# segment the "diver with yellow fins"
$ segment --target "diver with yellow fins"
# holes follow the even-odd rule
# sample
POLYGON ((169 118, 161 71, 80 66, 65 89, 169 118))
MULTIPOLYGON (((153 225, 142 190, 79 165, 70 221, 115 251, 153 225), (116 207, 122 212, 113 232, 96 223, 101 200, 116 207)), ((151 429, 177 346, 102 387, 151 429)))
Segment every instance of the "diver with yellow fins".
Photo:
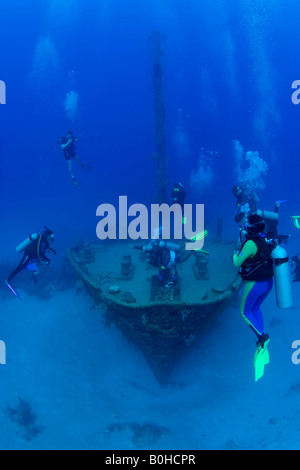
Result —
POLYGON ((16 247, 16 251, 19 253, 23 253, 22 259, 16 269, 12 271, 5 282, 6 285, 15 296, 19 298, 19 296, 12 287, 11 284, 12 279, 22 271, 25 270, 32 272, 32 278, 35 283, 37 283, 37 279, 36 277, 39 272, 38 265, 42 260, 48 266, 51 260, 45 255, 51 252, 56 255, 56 251, 50 247, 50 243, 54 243, 54 232, 48 228, 44 226, 44 230, 40 233, 32 233, 26 240, 16 247))
POLYGON ((265 234, 266 223, 260 215, 256 214, 252 214, 248 216, 248 222, 244 229, 246 233, 245 240, 239 251, 233 254, 233 262, 235 267, 239 268, 239 273, 245 282, 241 303, 241 315, 248 325, 257 336, 257 347, 254 358, 255 376, 255 381, 259 380, 264 374, 264 368, 269 362, 269 357, 268 346, 270 339, 269 335, 264 331, 264 322, 261 309, 261 305, 271 291, 273 286, 273 279, 274 277, 277 302, 278 308, 286 308, 292 306, 292 298, 289 267, 289 259, 285 250, 279 245, 284 238, 273 234, 265 234))

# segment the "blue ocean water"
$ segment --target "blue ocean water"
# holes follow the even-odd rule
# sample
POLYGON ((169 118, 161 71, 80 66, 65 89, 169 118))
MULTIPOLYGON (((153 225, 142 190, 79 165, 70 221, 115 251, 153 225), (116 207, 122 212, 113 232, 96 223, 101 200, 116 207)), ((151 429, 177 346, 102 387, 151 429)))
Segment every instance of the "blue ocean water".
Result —
POLYGON ((17 301, 4 286, 0 288, 0 340, 6 341, 7 365, 1 365, 0 449, 299 449, 299 369, 291 361, 293 341, 298 339, 300 293, 298 283, 293 283, 294 307, 286 311, 277 310, 274 291, 262 307, 272 337, 271 362, 263 380, 255 384, 253 380, 253 338, 241 319, 236 305, 227 309, 211 332, 176 367, 167 386, 160 387, 141 354, 115 327, 105 328, 89 296, 77 287, 72 273, 65 263, 65 251, 80 239, 96 243, 96 207, 103 203, 116 203, 119 195, 127 195, 130 202, 152 203, 156 192, 156 163, 151 157, 155 150, 154 113, 151 54, 148 39, 152 31, 158 30, 164 35, 163 78, 166 113, 167 173, 170 191, 174 181, 181 180, 185 185, 190 203, 205 203, 205 219, 207 227, 213 227, 218 216, 224 219, 224 238, 233 239, 238 231, 234 219, 235 202, 231 190, 239 178, 250 177, 264 209, 272 210, 276 200, 287 200, 280 208, 280 232, 292 235, 287 248, 291 256, 298 252, 299 233, 289 218, 299 213, 298 170, 300 107, 292 103, 292 82, 300 78, 296 38, 300 16, 297 0, 158 0, 87 0, 2 0, 0 5, 1 79, 6 83, 6 104, 0 107, 0 198, 1 216, 0 273, 3 281, 20 260, 14 249, 28 234, 46 225, 55 230, 57 255, 43 275, 48 279, 50 295, 44 300, 33 287, 21 289, 23 302, 17 301), (76 165, 74 171, 81 184, 80 191, 73 185, 57 141, 69 128, 82 135, 77 147, 81 159, 94 169, 88 173, 76 165), (16 419, 16 410, 22 409, 25 422, 16 419))

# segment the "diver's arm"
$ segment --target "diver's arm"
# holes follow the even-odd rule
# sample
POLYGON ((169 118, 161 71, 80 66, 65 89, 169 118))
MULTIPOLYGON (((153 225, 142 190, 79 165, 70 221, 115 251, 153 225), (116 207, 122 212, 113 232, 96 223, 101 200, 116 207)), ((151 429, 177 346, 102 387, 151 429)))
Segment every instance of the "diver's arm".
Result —
POLYGON ((69 139, 67 143, 65 144, 61 144, 61 148, 64 149, 71 144, 73 139, 69 139))
POLYGON ((77 154, 75 157, 75 159, 77 163, 80 167, 90 171, 91 169, 91 167, 89 165, 82 162, 81 161, 79 157, 78 156, 77 154))
POLYGON ((50 259, 44 254, 46 253, 41 253, 40 255, 40 259, 46 263, 47 266, 50 262, 50 259))
POLYGON ((244 245, 242 249, 239 254, 234 253, 233 258, 233 263, 235 267, 239 268, 249 257, 254 257, 257 252, 257 247, 255 243, 251 240, 248 240, 244 245))
MULTIPOLYGON (((45 252, 41 254, 41 259, 47 264, 45 265, 49 265, 50 261, 50 259, 46 256, 45 252)), ((48 248, 47 246, 46 252, 47 254, 51 252, 55 255, 56 255, 56 251, 52 248, 49 246, 48 248)))
POLYGON ((43 261, 47 264, 51 263, 50 262, 50 260, 46 255, 49 251, 49 243, 45 241, 42 241, 40 245, 39 254, 38 252, 39 258, 39 259, 43 261))

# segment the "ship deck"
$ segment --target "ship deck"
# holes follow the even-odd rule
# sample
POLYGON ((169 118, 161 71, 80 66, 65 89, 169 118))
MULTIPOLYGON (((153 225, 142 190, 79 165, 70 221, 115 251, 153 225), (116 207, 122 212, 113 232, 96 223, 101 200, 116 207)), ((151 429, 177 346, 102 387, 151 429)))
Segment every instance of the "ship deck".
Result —
MULTIPOLYGON (((85 245, 71 249, 69 258, 82 279, 100 291, 103 297, 118 303, 124 303, 122 293, 130 293, 135 302, 130 303, 131 307, 139 308, 155 303, 151 297, 151 290, 152 279, 158 274, 158 268, 153 266, 143 258, 142 252, 134 249, 132 245, 122 242, 105 242, 95 245, 85 245), (133 275, 132 280, 121 275, 121 263, 124 256, 130 256, 133 269, 133 275), (110 293, 110 288, 115 286, 119 287, 120 293, 110 293)), ((218 242, 207 240, 203 249, 210 254, 203 253, 202 258, 207 269, 207 274, 197 279, 195 273, 195 261, 197 255, 193 252, 187 260, 177 264, 180 290, 179 296, 173 298, 173 302, 194 305, 217 301, 231 293, 233 285, 235 289, 238 281, 237 272, 231 261, 234 242, 218 242)))

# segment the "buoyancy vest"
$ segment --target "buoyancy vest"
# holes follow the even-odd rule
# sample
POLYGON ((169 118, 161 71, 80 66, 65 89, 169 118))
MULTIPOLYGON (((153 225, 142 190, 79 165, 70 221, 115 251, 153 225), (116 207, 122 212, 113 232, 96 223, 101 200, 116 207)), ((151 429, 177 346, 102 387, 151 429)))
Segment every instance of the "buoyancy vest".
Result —
POLYGON ((239 273, 243 280, 264 281, 272 277, 273 275, 273 261, 271 257, 271 254, 274 248, 274 244, 267 241, 265 237, 260 235, 256 235, 258 236, 248 238, 247 241, 252 240, 257 247, 257 253, 252 257, 247 258, 247 259, 240 268, 239 273))

